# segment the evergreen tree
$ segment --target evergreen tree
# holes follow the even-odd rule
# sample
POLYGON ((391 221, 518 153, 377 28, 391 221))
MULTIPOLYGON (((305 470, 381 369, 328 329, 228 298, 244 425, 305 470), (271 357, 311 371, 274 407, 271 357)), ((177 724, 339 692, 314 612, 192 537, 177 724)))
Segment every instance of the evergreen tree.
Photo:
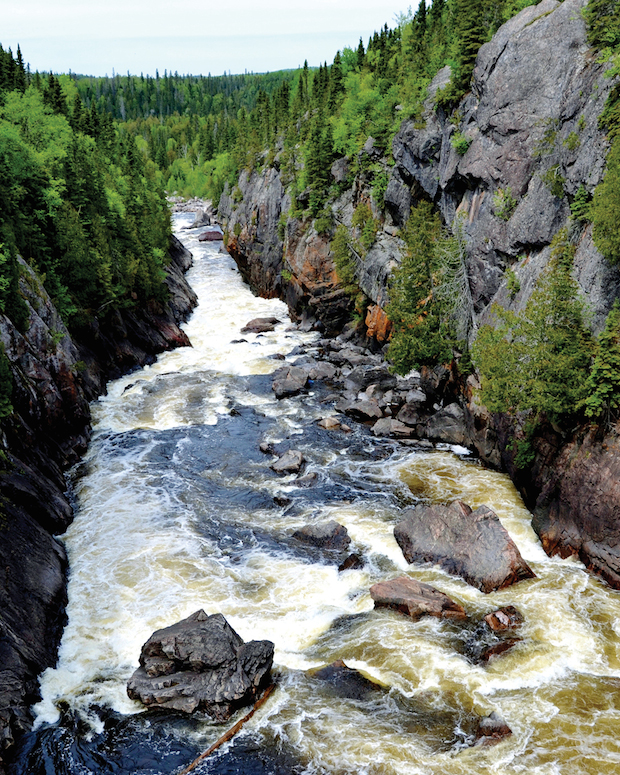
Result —
POLYGON ((597 353, 586 383, 587 396, 584 402, 585 415, 592 420, 608 424, 617 420, 620 407, 620 301, 616 299, 612 308, 607 317, 605 326, 598 339, 597 353))

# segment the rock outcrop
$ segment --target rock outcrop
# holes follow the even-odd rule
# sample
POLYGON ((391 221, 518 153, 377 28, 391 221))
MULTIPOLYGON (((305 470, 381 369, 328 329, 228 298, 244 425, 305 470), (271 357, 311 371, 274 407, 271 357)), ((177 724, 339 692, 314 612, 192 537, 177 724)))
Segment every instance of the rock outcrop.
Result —
POLYGON ((190 714, 199 708, 218 721, 225 721, 238 709, 255 701, 261 690, 271 683, 271 671, 275 645, 269 641, 252 641, 245 643, 221 614, 207 615, 202 609, 183 620, 154 633, 142 647, 139 667, 128 681, 127 690, 129 697, 143 702, 147 707, 174 710, 190 714))
POLYGON ((450 574, 460 576, 468 583, 486 593, 502 589, 524 579, 533 578, 534 574, 520 554, 518 549, 494 512, 486 506, 480 506, 474 511, 462 501, 457 501, 448 506, 421 506, 405 511, 405 519, 394 527, 394 535, 408 563, 436 563, 450 574))
POLYGON ((124 310, 94 321, 73 340, 34 271, 21 261, 20 290, 29 308, 28 329, 19 332, 8 318, 0 315, 0 337, 13 374, 13 414, 3 420, 0 457, 0 564, 3 570, 0 588, 0 772, 4 753, 32 723, 30 708, 38 699, 38 674, 54 663, 65 620, 67 559, 63 545, 53 536, 64 531, 73 517, 63 473, 85 451, 90 435, 90 401, 103 392, 107 381, 136 366, 152 361, 159 351, 190 343, 178 325, 190 312, 197 299, 182 276, 191 263, 191 254, 173 239, 167 281, 170 293, 168 303, 124 310))

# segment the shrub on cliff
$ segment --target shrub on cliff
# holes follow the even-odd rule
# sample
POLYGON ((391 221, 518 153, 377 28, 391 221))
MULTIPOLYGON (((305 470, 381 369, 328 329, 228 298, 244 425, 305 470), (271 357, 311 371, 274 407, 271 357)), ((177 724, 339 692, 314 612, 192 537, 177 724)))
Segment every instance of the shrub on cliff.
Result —
POLYGON ((594 343, 586 325, 585 303, 580 294, 578 285, 571 274, 574 249, 563 228, 554 239, 552 258, 523 311, 517 313, 494 306, 497 326, 486 325, 480 329, 472 349, 474 361, 481 375, 481 400, 490 411, 506 413, 515 417, 520 412, 530 413, 530 422, 535 422, 544 416, 552 422, 559 422, 577 411, 588 394, 587 383, 594 343))

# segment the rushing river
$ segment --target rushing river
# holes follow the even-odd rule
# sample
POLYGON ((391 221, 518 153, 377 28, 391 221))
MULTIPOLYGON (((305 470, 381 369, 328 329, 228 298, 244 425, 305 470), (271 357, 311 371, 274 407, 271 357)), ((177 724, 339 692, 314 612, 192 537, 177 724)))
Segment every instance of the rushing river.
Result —
MULTIPOLYGON (((386 775, 513 775, 599 775, 620 773, 620 594, 585 572, 580 562, 547 558, 530 526, 530 517, 507 477, 485 470, 458 450, 422 451, 372 437, 362 425, 349 434, 320 430, 315 421, 335 411, 321 402, 321 388, 306 396, 275 401, 268 374, 280 364, 273 356, 313 342, 316 335, 291 330, 283 303, 254 297, 218 244, 197 242, 198 231, 178 231, 196 261, 188 276, 201 301, 185 328, 194 346, 162 355, 155 364, 110 384, 108 394, 93 404, 95 434, 87 456, 71 475, 77 516, 64 537, 70 560, 68 621, 57 666, 41 676, 43 700, 36 706, 37 724, 11 771, 13 775, 165 774, 178 772, 227 729, 202 718, 147 714, 125 694, 126 681, 136 667, 141 647, 150 634, 202 608, 208 613, 221 612, 245 640, 268 638, 275 643, 276 692, 234 740, 197 768, 195 773, 316 773, 386 775), (402 507, 419 501, 446 502, 456 498, 493 507, 538 577, 488 596, 435 568, 408 566, 393 537, 402 507), (501 605, 514 604, 526 618, 517 646, 484 666, 473 664, 462 649, 472 626, 428 618, 416 622, 391 611, 374 611, 368 588, 375 582, 404 573, 433 584, 462 604, 474 621, 501 605), (366 566, 342 572, 291 541, 294 529, 330 518, 345 525, 366 566), (364 700, 338 697, 311 670, 340 659, 386 688, 364 700), (318 483, 304 489, 270 471, 271 457, 258 450, 263 440, 301 449, 318 483), (472 747, 476 719, 497 710, 514 732, 495 747, 472 747), (250 318, 274 315, 283 321, 272 334, 240 336, 239 330, 250 318)), ((193 217, 176 215, 177 230, 193 217)))

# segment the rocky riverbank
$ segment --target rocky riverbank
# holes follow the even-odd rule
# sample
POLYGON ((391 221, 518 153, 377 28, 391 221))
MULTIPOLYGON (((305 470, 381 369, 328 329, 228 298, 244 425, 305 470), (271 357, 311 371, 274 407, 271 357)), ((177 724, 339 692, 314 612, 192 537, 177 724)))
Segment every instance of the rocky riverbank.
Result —
POLYGON ((170 292, 168 303, 123 310, 96 318, 72 339, 35 272, 25 263, 21 264, 20 290, 30 309, 28 330, 20 333, 6 316, 0 317, 0 337, 11 368, 13 380, 13 414, 3 421, 0 480, 1 509, 0 514, 0 565, 3 579, 0 588, 0 773, 4 757, 20 735, 31 727, 32 719, 30 707, 38 698, 38 674, 54 663, 65 620, 67 557, 63 546, 54 536, 65 531, 73 516, 63 472, 83 454, 90 436, 89 402, 105 391, 106 381, 152 360, 160 351, 190 344, 179 326, 196 304, 196 297, 183 276, 191 264, 191 256, 176 239, 172 238, 166 281, 170 292))
MULTIPOLYGON (((434 94, 450 79, 448 67, 433 79, 421 118, 404 121, 392 144, 393 167, 369 137, 357 159, 338 159, 331 168, 332 182, 342 193, 329 204, 334 224, 345 224, 354 240, 360 237, 352 218, 358 205, 369 205, 378 228, 374 244, 355 256, 355 280, 367 300, 363 329, 367 338, 356 343, 368 348, 367 359, 382 350, 390 331, 385 313, 390 273, 400 262, 404 245, 397 233, 407 220, 411 206, 421 199, 432 200, 447 225, 460 213, 466 245, 472 318, 479 324, 490 321, 494 302, 517 313, 524 308, 551 256, 551 241, 560 228, 569 227, 576 245, 573 273, 592 311, 592 329, 598 333, 620 289, 620 271, 606 262, 594 245, 591 225, 572 219, 570 204, 580 189, 590 195, 604 176, 608 139, 597 123, 614 80, 607 77, 609 65, 598 60, 589 47, 581 11, 586 0, 544 0, 511 18, 479 52, 470 91, 451 115, 434 107, 434 94), (388 176, 383 204, 374 200, 372 167, 380 166, 388 176), (451 141, 464 137, 460 149, 451 141)), ((374 432, 394 437, 446 441, 474 448, 486 464, 508 472, 522 494, 546 551, 564 556, 574 554, 616 588, 620 588, 620 527, 618 523, 620 455, 616 428, 603 431, 583 426, 562 431, 551 427, 540 428, 531 441, 535 460, 519 470, 512 447, 515 429, 507 417, 491 416, 477 401, 475 376, 464 383, 451 365, 420 376, 424 385, 411 385, 407 392, 420 388, 424 398, 395 394, 389 376, 363 383, 354 372, 358 366, 349 360, 345 366, 353 371, 342 412, 375 419, 374 432)), ((316 230, 311 218, 299 216, 305 192, 293 203, 276 154, 273 166, 241 172, 236 189, 226 188, 218 206, 229 251, 257 294, 285 299, 295 320, 333 336, 344 329, 358 303, 339 284, 328 233, 316 230)))

